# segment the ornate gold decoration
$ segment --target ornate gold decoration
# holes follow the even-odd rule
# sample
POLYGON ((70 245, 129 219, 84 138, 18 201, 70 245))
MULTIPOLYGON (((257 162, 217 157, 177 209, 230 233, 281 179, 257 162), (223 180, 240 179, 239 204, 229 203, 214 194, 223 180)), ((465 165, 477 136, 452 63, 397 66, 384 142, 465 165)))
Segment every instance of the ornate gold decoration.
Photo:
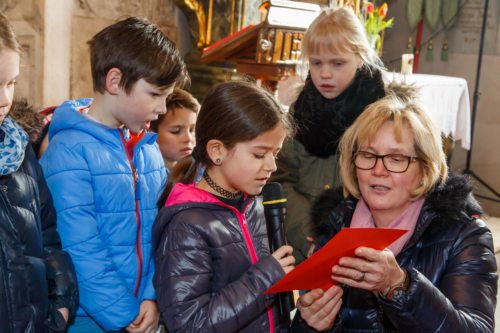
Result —
POLYGON ((349 6, 354 9, 355 13, 358 14, 360 13, 361 0, 339 0, 338 2, 338 6, 341 7, 345 6, 349 6))
MULTIPOLYGON (((183 0, 183 2, 186 6, 188 8, 194 12, 197 19, 199 31, 199 38, 197 44, 198 47, 201 48, 209 44, 210 40, 209 35, 207 35, 207 22, 205 13, 203 5, 200 1, 196 0, 183 0)), ((213 4, 213 0, 211 0, 210 2, 209 21, 210 19, 208 28, 211 35, 211 8, 213 4)))

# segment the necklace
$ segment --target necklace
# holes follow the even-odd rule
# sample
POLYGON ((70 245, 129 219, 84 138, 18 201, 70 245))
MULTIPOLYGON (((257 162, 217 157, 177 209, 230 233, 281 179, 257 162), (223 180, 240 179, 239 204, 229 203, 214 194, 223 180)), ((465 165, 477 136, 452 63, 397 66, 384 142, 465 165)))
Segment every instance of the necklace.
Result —
POLYGON ((230 199, 234 199, 240 195, 242 193, 239 191, 234 193, 227 190, 216 184, 214 180, 211 179, 211 178, 205 170, 203 177, 208 185, 215 191, 224 197, 230 199))

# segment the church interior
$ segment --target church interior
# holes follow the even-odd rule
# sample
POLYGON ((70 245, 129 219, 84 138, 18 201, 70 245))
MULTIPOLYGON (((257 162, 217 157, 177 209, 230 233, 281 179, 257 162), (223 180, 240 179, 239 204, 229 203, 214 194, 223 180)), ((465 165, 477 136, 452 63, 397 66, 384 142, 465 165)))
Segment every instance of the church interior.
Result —
MULTIPOLYGON (((284 107, 288 107, 296 97, 296 88, 300 83, 300 39, 308 25, 321 8, 336 6, 351 6, 365 20, 368 15, 365 1, 355 0, 262 1, 256 0, 0 0, 0 10, 11 22, 23 47, 20 75, 16 89, 16 97, 25 97, 39 109, 60 104, 65 100, 92 95, 92 83, 87 41, 102 28, 128 16, 145 17, 157 25, 176 44, 185 60, 192 81, 187 88, 201 103, 209 88, 216 83, 244 78, 254 80, 273 91, 284 107)), ((377 32, 376 47, 387 70, 385 77, 386 81, 399 80, 421 86, 423 103, 441 128, 451 170, 460 173, 469 173, 475 181, 474 193, 487 214, 487 222, 493 233, 497 255, 500 250, 500 151, 500 113, 497 108, 500 103, 500 2, 477 0, 456 1, 454 8, 445 8, 440 0, 433 1, 437 8, 412 8, 413 0, 387 0, 386 21, 393 20, 391 25, 377 32)), ((380 8, 382 1, 373 1, 380 8)))

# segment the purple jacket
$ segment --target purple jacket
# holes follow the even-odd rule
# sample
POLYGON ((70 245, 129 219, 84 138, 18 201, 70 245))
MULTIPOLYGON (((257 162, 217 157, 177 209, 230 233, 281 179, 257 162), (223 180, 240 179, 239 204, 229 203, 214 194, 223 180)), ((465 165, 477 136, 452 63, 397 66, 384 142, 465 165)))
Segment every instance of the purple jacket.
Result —
POLYGON ((264 295, 264 292, 283 276, 284 272, 276 259, 270 255, 263 208, 259 198, 246 197, 243 212, 225 204, 211 194, 192 185, 176 184, 170 194, 165 207, 159 213, 153 231, 154 239, 156 272, 154 278, 154 285, 157 291, 158 302, 162 316, 170 332, 278 332, 278 321, 274 295, 264 295))

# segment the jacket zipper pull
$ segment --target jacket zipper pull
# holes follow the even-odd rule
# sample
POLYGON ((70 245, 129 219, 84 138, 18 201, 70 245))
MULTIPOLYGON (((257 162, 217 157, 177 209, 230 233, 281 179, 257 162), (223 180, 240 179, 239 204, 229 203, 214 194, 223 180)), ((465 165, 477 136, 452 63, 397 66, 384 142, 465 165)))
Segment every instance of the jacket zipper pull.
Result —
POLYGON ((141 199, 140 194, 141 194, 140 187, 140 177, 138 172, 136 168, 134 171, 135 184, 136 182, 135 191, 135 196, 137 200, 139 200, 141 199))

